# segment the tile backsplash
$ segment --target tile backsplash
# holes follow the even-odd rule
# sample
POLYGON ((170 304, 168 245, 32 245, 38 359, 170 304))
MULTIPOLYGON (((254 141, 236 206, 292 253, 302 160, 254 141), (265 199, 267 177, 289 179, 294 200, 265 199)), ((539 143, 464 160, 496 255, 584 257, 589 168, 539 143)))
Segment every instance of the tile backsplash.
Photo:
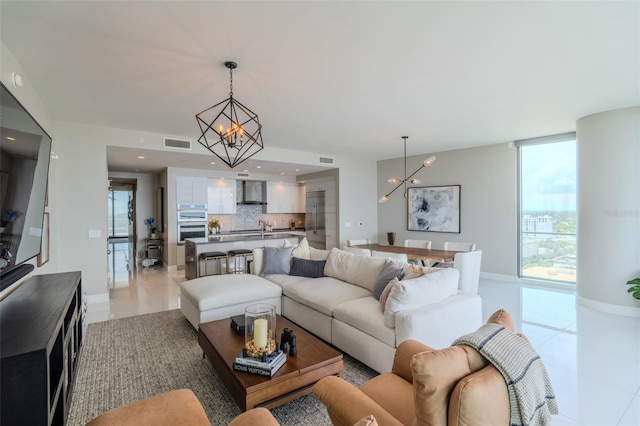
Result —
POLYGON ((257 205, 237 205, 237 211, 235 215, 209 215, 209 220, 216 219, 220 221, 222 231, 237 230, 252 230, 259 229, 259 219, 271 224, 274 229, 283 228, 289 228, 292 221, 295 221, 296 228, 304 228, 305 215, 301 213, 299 214, 269 214, 263 213, 265 206, 257 205))

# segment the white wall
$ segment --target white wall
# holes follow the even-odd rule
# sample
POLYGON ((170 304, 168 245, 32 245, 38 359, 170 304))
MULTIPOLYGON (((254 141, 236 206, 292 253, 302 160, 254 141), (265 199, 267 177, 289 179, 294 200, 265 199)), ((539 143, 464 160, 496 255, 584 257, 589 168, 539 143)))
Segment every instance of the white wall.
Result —
MULTIPOLYGON (((429 155, 436 155, 437 159, 430 167, 422 169, 415 177, 422 183, 416 187, 427 186, 461 185, 461 234, 411 231, 407 231, 407 201, 403 196, 403 188, 400 188, 390 196, 387 202, 378 205, 378 242, 387 242, 386 232, 396 232, 396 244, 403 244, 404 238, 432 240, 432 248, 442 248, 444 241, 463 241, 476 243, 478 249, 483 250, 482 271, 513 276, 517 275, 517 149, 505 143, 481 147, 426 154, 407 158, 407 174, 414 172, 429 155)), ((391 177, 401 178, 404 171, 403 158, 378 162, 378 189, 375 200, 394 188, 386 180, 391 177)))
POLYGON ((640 316, 640 302, 627 293, 627 281, 640 275, 640 107, 633 107, 591 115, 577 121, 578 157, 578 200, 579 204, 578 227, 578 302, 591 307, 616 313, 640 316))

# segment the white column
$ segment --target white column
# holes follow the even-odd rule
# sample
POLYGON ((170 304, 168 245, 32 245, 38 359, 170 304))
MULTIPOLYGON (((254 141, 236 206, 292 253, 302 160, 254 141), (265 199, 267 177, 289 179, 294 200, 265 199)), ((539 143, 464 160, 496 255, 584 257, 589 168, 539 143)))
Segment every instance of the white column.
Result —
POLYGON ((640 107, 633 107, 600 113, 581 118, 577 123, 578 157, 578 243, 577 298, 578 303, 595 309, 623 315, 640 316, 640 302, 627 293, 627 281, 640 275, 640 107))

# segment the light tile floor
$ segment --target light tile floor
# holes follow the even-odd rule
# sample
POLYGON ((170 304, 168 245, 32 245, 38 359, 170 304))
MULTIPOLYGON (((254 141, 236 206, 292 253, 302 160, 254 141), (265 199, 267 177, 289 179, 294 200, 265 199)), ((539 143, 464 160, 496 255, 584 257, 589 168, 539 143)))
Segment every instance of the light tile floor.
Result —
MULTIPOLYGON (((482 279, 480 285, 480 294, 483 300, 483 318, 488 318, 496 309, 505 308, 513 315, 516 331, 524 333, 541 356, 551 377, 558 400, 560 415, 554 418, 553 425, 640 425, 640 319, 607 314, 576 305, 574 292, 522 284, 493 281, 482 279)), ((179 308, 179 284, 185 280, 183 271, 171 275, 160 266, 141 268, 126 273, 127 258, 124 254, 121 260, 111 264, 126 270, 114 271, 110 289, 110 302, 88 305, 87 322, 93 322, 179 308)))

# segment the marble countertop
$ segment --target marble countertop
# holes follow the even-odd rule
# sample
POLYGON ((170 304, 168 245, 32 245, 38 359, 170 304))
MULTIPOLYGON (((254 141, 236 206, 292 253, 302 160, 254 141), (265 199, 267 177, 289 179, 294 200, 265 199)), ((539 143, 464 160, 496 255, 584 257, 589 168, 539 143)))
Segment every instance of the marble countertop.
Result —
POLYGON ((280 239, 303 236, 305 235, 304 231, 279 231, 265 232, 263 238, 258 231, 247 231, 246 233, 242 232, 233 232, 210 235, 210 236, 202 238, 189 238, 185 241, 199 244, 220 243, 242 241, 267 240, 270 239, 280 239))

